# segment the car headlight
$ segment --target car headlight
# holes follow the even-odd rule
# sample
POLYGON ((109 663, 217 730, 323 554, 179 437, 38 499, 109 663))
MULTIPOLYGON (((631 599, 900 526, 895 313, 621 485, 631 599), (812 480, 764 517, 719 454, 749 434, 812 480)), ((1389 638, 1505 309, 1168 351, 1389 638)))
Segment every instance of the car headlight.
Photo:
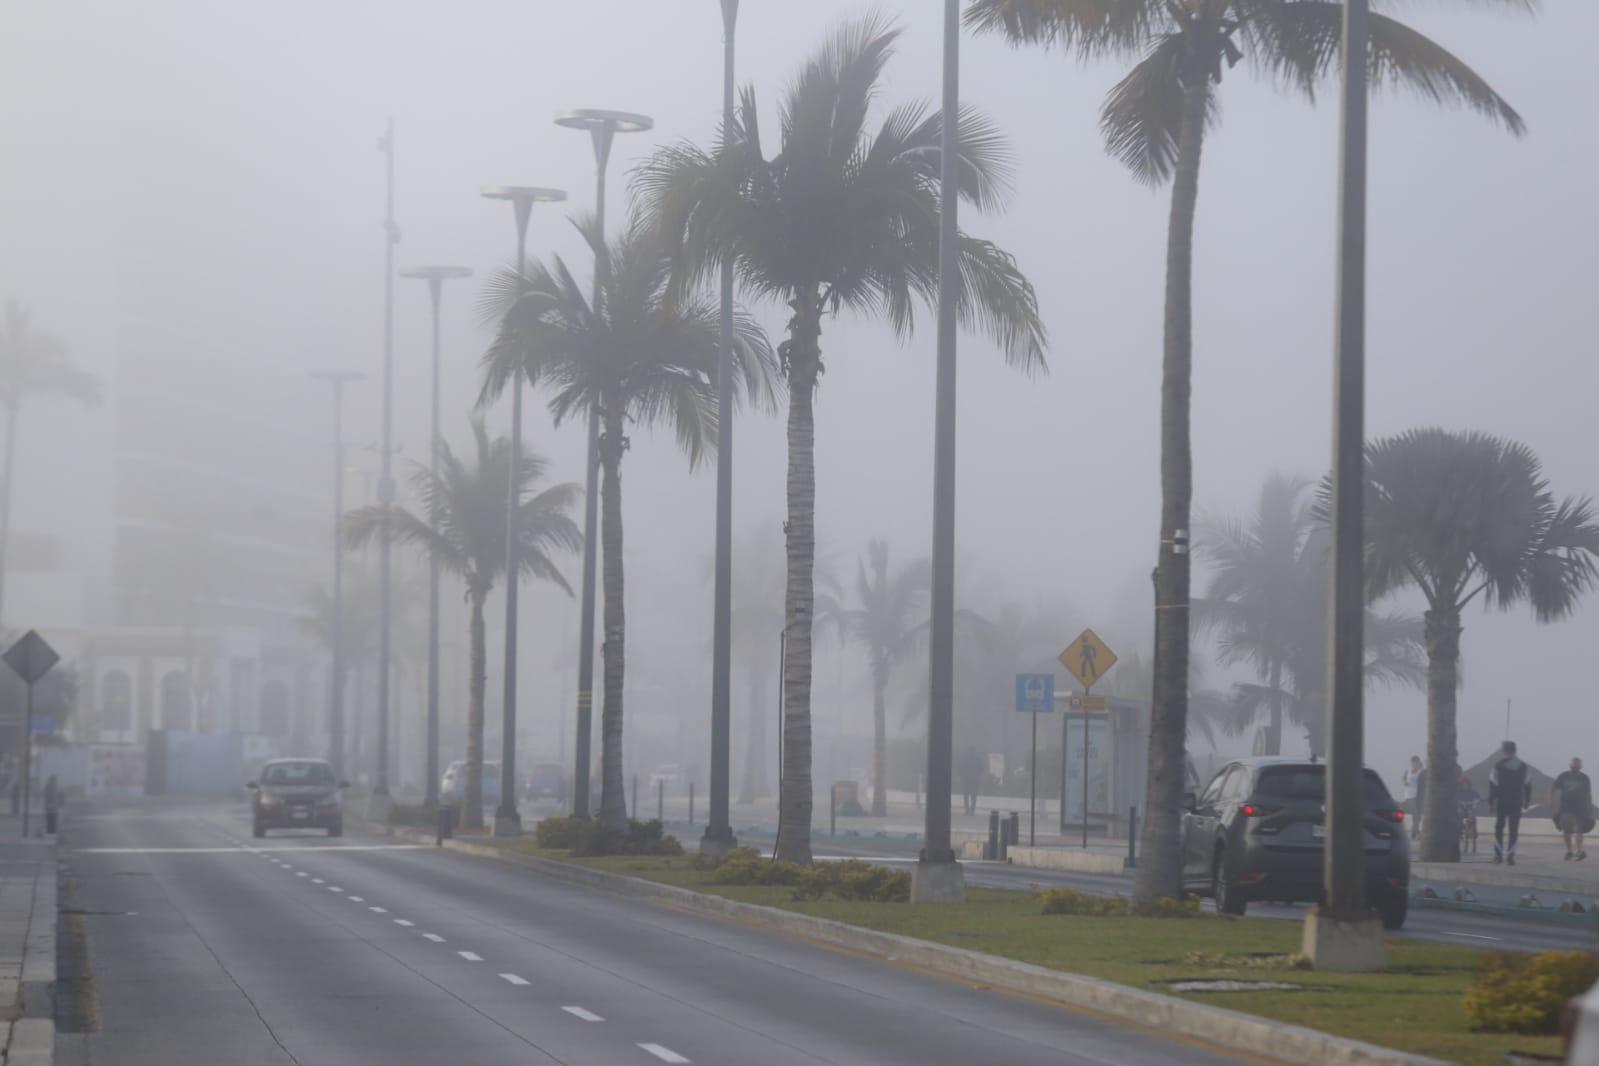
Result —
POLYGON ((279 797, 269 794, 263 793, 260 798, 260 805, 264 808, 269 808, 278 807, 283 805, 283 800, 279 797))

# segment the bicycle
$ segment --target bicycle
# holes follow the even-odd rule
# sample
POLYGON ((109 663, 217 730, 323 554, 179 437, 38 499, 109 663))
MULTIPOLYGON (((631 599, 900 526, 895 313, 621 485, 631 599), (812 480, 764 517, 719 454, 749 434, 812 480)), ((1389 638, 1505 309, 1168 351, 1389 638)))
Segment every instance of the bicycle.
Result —
POLYGON ((1478 825, 1475 811, 1476 801, 1461 801, 1457 806, 1459 821, 1459 841, 1461 854, 1475 854, 1478 849, 1478 825))

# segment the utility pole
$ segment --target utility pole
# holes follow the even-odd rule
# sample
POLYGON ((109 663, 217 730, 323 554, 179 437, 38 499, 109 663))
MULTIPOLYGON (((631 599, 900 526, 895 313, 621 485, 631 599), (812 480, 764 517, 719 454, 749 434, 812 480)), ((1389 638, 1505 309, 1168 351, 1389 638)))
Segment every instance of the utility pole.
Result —
POLYGON ((329 730, 329 760, 337 776, 345 773, 344 741, 345 737, 344 704, 345 673, 343 640, 344 634, 342 603, 344 550, 341 533, 341 524, 344 510, 343 499, 344 464, 343 413, 344 385, 365 379, 365 374, 349 371, 313 372, 313 378, 329 382, 332 386, 334 413, 333 448, 334 461, 333 468, 333 579, 331 628, 329 637, 331 660, 329 730))
POLYGON ((1386 964, 1381 921, 1368 909, 1364 894, 1364 836, 1361 779, 1363 771, 1364 607, 1364 427, 1368 1, 1345 0, 1343 13, 1342 122, 1338 220, 1337 302, 1334 387, 1335 396, 1331 513, 1334 541, 1331 580, 1328 745, 1324 866, 1324 903, 1306 914, 1302 949, 1318 969, 1376 971, 1386 964))
MULTIPOLYGON (((379 505, 385 509, 393 507, 396 495, 392 473, 393 321, 394 250, 401 237, 394 216, 394 127, 392 117, 378 146, 386 158, 386 191, 384 293, 384 334, 382 384, 381 472, 378 489, 379 505)), ((378 741, 376 782, 367 812, 369 819, 380 824, 387 823, 390 801, 388 774, 391 669, 392 589, 392 544, 389 535, 380 540, 379 658, 378 669, 378 741)))
POLYGON ((952 739, 953 723, 953 660, 956 415, 956 355, 959 289, 957 228, 960 0, 944 0, 943 85, 941 125, 939 279, 934 444, 934 483, 930 637, 930 697, 927 740, 927 793, 923 850, 913 872, 912 899, 917 902, 962 902, 965 897, 964 875, 951 846, 952 739))
MULTIPOLYGON (((721 271, 719 356, 717 380, 718 404, 718 435, 713 624, 713 658, 709 816, 700 847, 701 854, 718 857, 738 846, 729 822, 730 763, 730 725, 732 496, 733 408, 732 385, 732 327, 734 284, 734 268, 731 258, 724 260, 721 271)), ((720 0, 724 29, 723 142, 733 137, 735 82, 735 34, 739 0, 720 0)))

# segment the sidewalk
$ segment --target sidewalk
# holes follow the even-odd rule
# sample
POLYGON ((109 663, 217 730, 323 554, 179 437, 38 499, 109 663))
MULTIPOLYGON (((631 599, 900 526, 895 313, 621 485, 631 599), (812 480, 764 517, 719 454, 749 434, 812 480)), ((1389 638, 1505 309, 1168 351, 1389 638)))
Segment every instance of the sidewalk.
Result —
POLYGON ((22 840, 20 818, 0 815, 0 1021, 6 1066, 48 1066, 52 1062, 55 1029, 54 996, 56 965, 57 897, 56 843, 54 838, 22 840))

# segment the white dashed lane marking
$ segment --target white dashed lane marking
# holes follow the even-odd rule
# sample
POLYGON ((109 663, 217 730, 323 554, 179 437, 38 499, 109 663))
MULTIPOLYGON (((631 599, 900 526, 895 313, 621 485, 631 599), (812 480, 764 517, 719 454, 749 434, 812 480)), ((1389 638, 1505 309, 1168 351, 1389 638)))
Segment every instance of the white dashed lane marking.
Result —
POLYGON ((483 961, 481 957, 474 952, 466 951, 459 951, 458 955, 467 961, 475 962, 479 962, 483 961))
POLYGON ((324 880, 320 878, 312 878, 312 884, 325 884, 324 880))
POLYGON ((405 919, 398 919, 392 919, 396 924, 405 927, 410 927, 414 925, 414 923, 405 919))
POLYGON ((430 933, 423 933, 422 936, 429 941, 436 943, 443 943, 446 939, 436 934, 430 933))
POLYGON ((297 871, 297 876, 302 877, 308 877, 309 875, 304 871, 297 871))
POLYGON ((380 906, 370 906, 369 910, 375 913, 382 914, 387 913, 387 909, 380 906))
POLYGON ((332 892, 338 893, 342 893, 343 889, 338 886, 328 886, 328 890, 332 892))
POLYGON ((603 1017, 579 1006, 563 1006, 562 1010, 586 1022, 598 1022, 605 1021, 603 1017))
POLYGON ((364 898, 356 895, 347 895, 346 898, 350 901, 358 903, 364 902, 364 898))
POLYGON ((639 1043, 637 1046, 660 1060, 668 1063, 677 1064, 689 1063, 691 1060, 661 1045, 652 1043, 639 1043))
POLYGON ((516 974, 508 973, 502 973, 498 975, 510 984, 517 986, 524 986, 529 984, 530 982, 516 974))

